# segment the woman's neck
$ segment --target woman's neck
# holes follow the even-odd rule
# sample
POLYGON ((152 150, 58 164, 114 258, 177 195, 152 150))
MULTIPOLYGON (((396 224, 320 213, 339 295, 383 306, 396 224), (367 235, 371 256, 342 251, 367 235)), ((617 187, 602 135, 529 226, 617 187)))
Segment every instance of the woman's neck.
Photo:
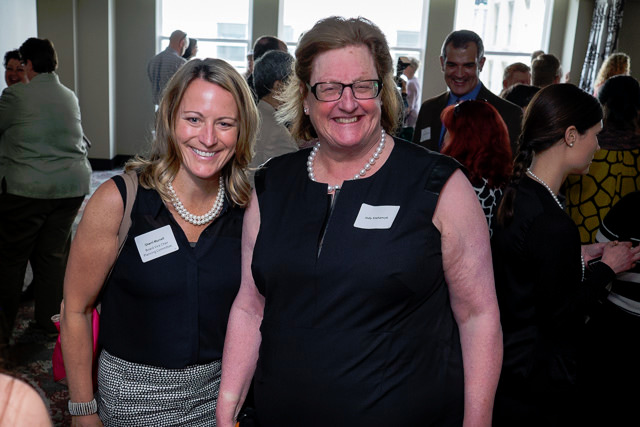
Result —
POLYGON ((193 177, 183 170, 181 169, 173 180, 172 184, 176 192, 178 192, 180 197, 189 200, 196 200, 206 198, 211 195, 217 193, 218 190, 219 174, 216 174, 215 177, 208 179, 201 179, 193 177))
POLYGON ((548 154, 543 152, 543 155, 535 155, 529 168, 534 175, 541 180, 552 190, 554 194, 558 194, 566 176, 565 172, 562 169, 552 157, 544 154, 548 154))
MULTIPOLYGON (((332 147, 327 143, 320 142, 321 146, 319 153, 321 157, 320 162, 319 169, 330 177, 348 180, 361 170, 366 163, 371 159, 373 154, 378 148, 380 143, 380 139, 374 140, 367 144, 350 150, 340 148, 336 149, 332 147)), ((385 145, 378 158, 366 174, 368 176, 376 172, 388 157, 394 145, 393 138, 386 134, 385 139, 385 145)))

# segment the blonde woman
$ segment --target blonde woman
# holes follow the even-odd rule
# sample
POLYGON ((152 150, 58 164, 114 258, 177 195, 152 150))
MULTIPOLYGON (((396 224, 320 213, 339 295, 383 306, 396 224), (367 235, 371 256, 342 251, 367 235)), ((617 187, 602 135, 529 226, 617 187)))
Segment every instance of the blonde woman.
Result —
POLYGON ((598 98, 598 93, 603 84, 611 77, 618 75, 631 75, 631 59, 627 54, 620 52, 617 53, 613 53, 604 60, 598 72, 594 85, 594 90, 593 95, 598 98))
POLYGON ((213 425, 221 370, 222 349, 229 310, 240 285, 240 240, 244 207, 249 200, 250 188, 245 169, 250 160, 258 119, 251 93, 243 77, 225 61, 214 59, 193 59, 183 66, 170 81, 157 113, 156 136, 149 158, 135 158, 125 169, 137 171, 140 184, 131 216, 132 224, 123 250, 117 255, 117 233, 123 214, 123 200, 118 182, 111 180, 100 186, 89 202, 73 243, 65 280, 65 303, 61 325, 62 345, 71 398, 69 408, 76 425, 213 425), (99 360, 97 405, 93 394, 91 368, 91 312, 100 294, 101 306, 100 341, 103 349, 99 360), (112 274, 103 288, 103 281, 116 257, 112 274))

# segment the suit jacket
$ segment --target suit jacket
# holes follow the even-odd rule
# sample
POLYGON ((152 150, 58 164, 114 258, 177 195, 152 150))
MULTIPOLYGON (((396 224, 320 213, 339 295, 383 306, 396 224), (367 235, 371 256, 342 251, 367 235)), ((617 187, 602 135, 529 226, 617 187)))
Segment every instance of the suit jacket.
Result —
POLYGON ((254 155, 249 165, 250 171, 250 180, 253 187, 254 181, 254 170, 271 158, 291 152, 297 151, 298 147, 294 139, 286 127, 276 121, 275 116, 276 109, 264 100, 260 100, 257 105, 260 116, 260 125, 254 149, 254 155))
POLYGON ((7 193, 24 197, 43 199, 57 199, 84 196, 90 192, 91 169, 87 156, 87 149, 84 142, 79 103, 74 93, 59 82, 57 73, 39 73, 28 84, 18 83, 6 88, 0 97, 0 180, 6 188, 7 193))
MULTIPOLYGON (((424 102, 421 107, 416 124, 413 138, 413 142, 434 151, 439 151, 439 141, 442 125, 440 117, 441 112, 447 105, 449 92, 447 91, 437 96, 429 99, 424 102)), ((515 156, 517 151, 517 144, 521 129, 522 111, 520 107, 495 95, 481 83, 481 88, 476 99, 486 99, 489 103, 495 107, 507 125, 513 156, 515 156)))

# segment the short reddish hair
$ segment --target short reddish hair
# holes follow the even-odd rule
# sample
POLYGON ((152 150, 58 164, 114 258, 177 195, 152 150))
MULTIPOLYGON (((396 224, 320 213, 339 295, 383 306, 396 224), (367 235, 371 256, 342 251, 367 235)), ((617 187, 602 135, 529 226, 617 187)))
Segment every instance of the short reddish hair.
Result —
POLYGON ((486 101, 474 100, 469 100, 445 108, 441 114, 441 119, 449 135, 448 143, 442 148, 441 152, 458 160, 468 171, 470 181, 476 185, 480 184, 483 178, 487 179, 490 187, 503 187, 508 181, 511 175, 513 166, 509 135, 506 124, 496 109, 486 101))

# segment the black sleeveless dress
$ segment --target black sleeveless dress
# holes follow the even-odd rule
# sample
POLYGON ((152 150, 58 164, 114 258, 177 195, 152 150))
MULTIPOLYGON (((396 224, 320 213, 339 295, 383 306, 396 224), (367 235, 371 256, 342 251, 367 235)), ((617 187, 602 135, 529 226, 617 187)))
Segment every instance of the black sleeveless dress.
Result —
POLYGON ((265 298, 264 316, 261 328, 262 339, 255 379, 255 405, 260 426, 438 426, 461 425, 463 414, 463 372, 459 333, 453 315, 443 274, 440 235, 432 220, 439 194, 446 181, 459 166, 454 160, 398 139, 388 160, 375 175, 344 183, 333 203, 325 184, 313 182, 307 177, 306 164, 309 149, 271 159, 256 175, 256 188, 260 207, 261 225, 255 246, 252 267, 256 285, 265 298), (378 228, 361 228, 356 222, 363 204, 374 206, 374 213, 386 218, 369 218, 378 228), (388 207, 400 207, 393 219, 388 207))

